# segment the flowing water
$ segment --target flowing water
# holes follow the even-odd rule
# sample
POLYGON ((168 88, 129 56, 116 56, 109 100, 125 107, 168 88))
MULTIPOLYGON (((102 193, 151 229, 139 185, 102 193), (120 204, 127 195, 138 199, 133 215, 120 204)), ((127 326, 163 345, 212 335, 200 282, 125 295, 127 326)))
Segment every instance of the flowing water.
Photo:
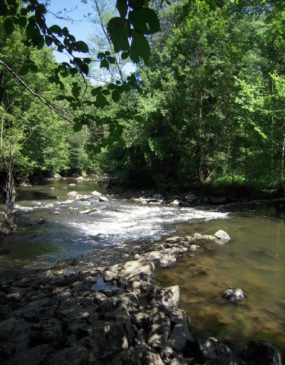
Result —
POLYGON ((198 224, 182 224, 177 227, 178 231, 187 234, 197 232, 205 234, 212 234, 219 229, 226 230, 233 240, 224 246, 220 246, 212 242, 201 242, 199 251, 194 256, 188 255, 184 256, 175 267, 165 270, 159 269, 156 273, 156 280, 162 287, 176 284, 180 285, 182 297, 181 306, 188 314, 193 331, 202 336, 213 336, 224 340, 261 339, 269 341, 280 347, 284 352, 285 346, 285 227, 283 219, 255 212, 245 214, 232 214, 229 220, 205 222, 198 224), (246 300, 239 304, 228 304, 221 298, 225 289, 232 287, 242 288, 247 296, 246 300))
POLYGON ((66 179, 35 186, 19 188, 16 208, 19 228, 16 235, 5 238, 3 248, 8 250, 8 254, 0 254, 0 277, 5 278, 19 270, 43 267, 48 267, 57 260, 74 257, 102 248, 121 244, 125 242, 140 242, 160 240, 161 238, 176 233, 176 223, 191 221, 202 221, 217 218, 226 218, 228 214, 212 211, 200 210, 189 208, 180 208, 165 206, 143 206, 133 202, 110 198, 108 202, 98 202, 98 198, 92 197, 82 201, 76 201, 67 195, 69 191, 76 191, 81 194, 89 194, 95 190, 104 192, 104 186, 97 184, 91 180, 77 182, 73 179, 66 179), (87 210, 93 210, 88 214, 81 214, 87 210))
POLYGON ((26 269, 48 267, 58 260, 78 256, 101 248, 119 245, 125 242, 133 243, 138 242, 142 245, 147 241, 156 241, 173 234, 189 234, 197 232, 211 235, 219 229, 223 229, 231 235, 232 241, 226 245, 219 246, 212 242, 201 242, 199 250, 180 259, 177 266, 166 269, 159 269, 156 274, 156 279, 159 284, 167 286, 176 284, 180 285, 182 297, 181 305, 190 316, 193 331, 200 335, 215 336, 221 339, 237 340, 257 338, 269 340, 285 350, 285 288, 284 284, 285 272, 285 229, 284 220, 266 212, 228 213, 211 210, 162 206, 143 206, 131 201, 115 199, 110 197, 108 202, 98 202, 98 198, 89 198, 84 201, 75 201, 67 195, 68 191, 76 191, 81 194, 89 194, 95 190, 104 192, 104 187, 91 180, 78 182, 73 179, 66 179, 47 183, 43 185, 19 188, 17 206, 18 234, 5 238, 0 251, 0 279, 7 278, 13 274, 26 269), (246 302, 236 305, 225 303, 222 298, 223 291, 230 287, 241 287, 247 294, 246 302), (88 209, 93 211, 88 214, 81 214, 88 209))

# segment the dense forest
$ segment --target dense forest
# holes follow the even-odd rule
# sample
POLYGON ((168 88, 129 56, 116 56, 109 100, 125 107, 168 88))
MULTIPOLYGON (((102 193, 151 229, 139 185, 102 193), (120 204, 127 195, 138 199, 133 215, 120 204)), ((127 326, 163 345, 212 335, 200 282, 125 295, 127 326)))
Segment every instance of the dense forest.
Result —
MULTIPOLYGON (((52 176, 57 173, 65 175, 107 172, 125 185, 161 188, 168 185, 186 188, 208 183, 215 186, 244 185, 260 189, 284 188, 285 138, 284 122, 285 82, 284 43, 285 13, 283 1, 226 1, 194 0, 196 1, 147 2, 152 20, 150 32, 137 17, 130 21, 147 36, 136 33, 130 51, 119 43, 110 25, 115 10, 102 1, 94 1, 94 8, 105 39, 98 35, 89 47, 79 40, 73 50, 88 53, 88 58, 73 57, 73 63, 80 67, 77 73, 67 64, 57 64, 52 51, 63 47, 51 35, 41 39, 40 30, 31 19, 41 20, 47 8, 36 1, 28 9, 23 2, 22 17, 16 19, 14 15, 0 16, 0 111, 1 115, 0 142, 1 161, 0 165, 2 193, 11 171, 17 184, 37 181, 42 177, 52 176), (136 72, 130 76, 125 76, 122 65, 131 59, 137 63, 136 72), (26 20, 29 10, 36 13, 26 20), (160 28, 155 16, 159 16, 160 28), (103 69, 105 78, 100 77, 103 69)), ((73 40, 67 29, 55 25, 47 30, 61 37, 65 36, 64 46, 73 40)), ((126 11, 120 8, 120 0, 117 5, 121 15, 126 11)), ((18 12, 21 7, 18 1, 13 1, 17 6, 18 12)))

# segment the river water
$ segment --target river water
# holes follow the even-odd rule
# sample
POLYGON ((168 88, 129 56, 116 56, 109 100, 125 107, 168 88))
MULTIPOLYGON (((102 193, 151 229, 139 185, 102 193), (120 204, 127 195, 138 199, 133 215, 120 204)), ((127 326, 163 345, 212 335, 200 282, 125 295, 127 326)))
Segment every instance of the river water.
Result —
POLYGON ((48 267, 58 260, 77 256, 99 249, 119 245, 125 242, 143 244, 148 241, 157 241, 174 234, 191 234, 197 232, 210 235, 221 229, 227 231, 233 240, 223 247, 211 242, 201 242, 199 250, 181 258, 175 267, 157 270, 156 279, 160 285, 166 286, 178 284, 181 289, 182 299, 181 306, 190 315, 193 332, 203 336, 215 336, 222 340, 261 339, 269 340, 284 350, 285 346, 285 284, 285 229, 284 220, 269 211, 248 211, 244 213, 228 213, 215 210, 173 207, 167 206, 143 206, 131 201, 109 198, 109 202, 98 202, 98 197, 75 202, 66 194, 71 191, 76 191, 81 194, 89 194, 95 190, 104 192, 104 187, 91 180, 78 182, 74 179, 66 179, 47 183, 43 185, 19 188, 17 206, 18 234, 4 239, 2 246, 8 253, 0 254, 0 278, 8 278, 13 274, 26 269, 48 267), (245 302, 238 305, 232 305, 224 302, 222 298, 223 291, 230 287, 241 287, 247 295, 245 302), (81 214, 88 209, 92 209, 91 214, 81 214))
POLYGON ((72 198, 68 196, 68 192, 75 191, 81 194, 89 194, 94 190, 104 192, 104 185, 100 185, 91 180, 87 180, 78 182, 74 179, 66 179, 35 186, 18 188, 17 209, 18 230, 16 235, 5 238, 3 248, 9 250, 8 254, 0 255, 0 277, 5 278, 18 271, 26 269, 47 267, 61 259, 76 257, 103 247, 133 242, 157 241, 162 238, 176 233, 176 224, 184 222, 195 222, 218 218, 225 219, 228 214, 219 212, 166 206, 143 206, 131 201, 109 198, 108 202, 99 202, 97 197, 75 202, 72 198), (92 209, 91 214, 82 214, 82 212, 92 209))

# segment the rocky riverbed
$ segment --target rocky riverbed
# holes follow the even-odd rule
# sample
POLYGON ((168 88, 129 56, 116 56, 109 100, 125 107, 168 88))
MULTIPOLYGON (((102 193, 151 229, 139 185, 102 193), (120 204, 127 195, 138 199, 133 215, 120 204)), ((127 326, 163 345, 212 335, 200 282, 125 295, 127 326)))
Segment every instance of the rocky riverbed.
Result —
POLYGON ((246 345, 221 343, 215 338, 198 339, 192 336, 191 329, 191 321, 179 307, 180 291, 178 286, 161 288, 154 284, 154 272, 156 267, 167 267, 175 264, 179 256, 193 250, 204 239, 213 241, 213 244, 220 243, 225 236, 220 233, 215 236, 201 236, 171 237, 160 243, 150 243, 142 247, 138 245, 125 245, 114 248, 110 252, 106 249, 75 260, 62 261, 50 270, 37 271, 2 283, 0 287, 0 354, 1 364, 59 364, 141 364, 170 365, 187 364, 236 364, 281 365, 281 354, 272 345, 262 342, 252 341, 246 345))

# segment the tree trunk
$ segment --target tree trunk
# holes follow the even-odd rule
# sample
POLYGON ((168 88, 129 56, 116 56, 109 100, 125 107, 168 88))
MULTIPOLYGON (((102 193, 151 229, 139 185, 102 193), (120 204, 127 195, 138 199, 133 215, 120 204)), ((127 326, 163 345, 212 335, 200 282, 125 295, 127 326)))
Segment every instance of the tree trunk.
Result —
POLYGON ((284 180, 284 170, 285 154, 285 137, 284 135, 282 150, 281 168, 281 181, 283 184, 284 180))
POLYGON ((12 153, 10 153, 9 169, 8 170, 6 181, 5 189, 6 197, 3 221, 0 228, 0 232, 4 234, 5 235, 9 235, 15 233, 16 229, 16 226, 14 216, 14 208, 16 195, 14 179, 13 171, 14 169, 14 161, 12 153))

